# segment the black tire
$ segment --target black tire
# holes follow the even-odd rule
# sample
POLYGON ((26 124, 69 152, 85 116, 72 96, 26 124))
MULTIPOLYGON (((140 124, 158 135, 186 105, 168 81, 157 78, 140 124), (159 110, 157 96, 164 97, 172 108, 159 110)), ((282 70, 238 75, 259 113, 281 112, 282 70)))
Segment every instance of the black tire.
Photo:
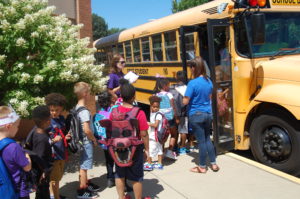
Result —
POLYGON ((252 121, 250 129, 250 136, 251 150, 256 160, 264 164, 274 168, 296 176, 300 175, 300 132, 296 130, 296 121, 283 112, 274 111, 269 114, 263 114, 257 117, 252 121))

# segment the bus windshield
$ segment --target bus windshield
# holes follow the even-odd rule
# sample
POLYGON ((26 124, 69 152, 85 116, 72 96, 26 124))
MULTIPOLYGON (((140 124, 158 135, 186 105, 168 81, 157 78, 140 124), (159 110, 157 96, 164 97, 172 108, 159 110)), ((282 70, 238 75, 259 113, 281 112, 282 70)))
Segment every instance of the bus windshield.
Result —
MULTIPOLYGON (((273 56, 287 54, 296 54, 300 53, 300 17, 300 13, 293 12, 285 13, 275 12, 277 13, 268 13, 268 12, 264 14, 266 18, 265 25, 266 23, 265 30, 266 35, 264 44, 256 45, 252 44, 253 56, 258 57, 273 56)), ((246 32, 245 28, 242 23, 237 23, 236 32, 237 48, 238 52, 245 56, 249 56, 249 47, 244 46, 248 46, 246 36, 246 32)), ((250 38, 252 34, 250 17, 246 17, 250 38)))

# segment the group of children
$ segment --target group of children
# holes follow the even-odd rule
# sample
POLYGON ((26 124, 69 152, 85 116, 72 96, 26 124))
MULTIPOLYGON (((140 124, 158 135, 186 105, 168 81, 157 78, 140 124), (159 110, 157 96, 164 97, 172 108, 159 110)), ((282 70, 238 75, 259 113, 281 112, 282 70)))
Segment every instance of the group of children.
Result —
POLYGON ((193 144, 193 138, 191 134, 188 134, 189 130, 188 126, 187 111, 187 106, 183 105, 182 101, 186 87, 186 73, 183 71, 178 71, 176 74, 177 84, 171 85, 170 84, 167 78, 161 77, 157 78, 156 87, 155 85, 154 92, 155 94, 149 98, 150 105, 149 140, 149 157, 144 165, 144 170, 149 171, 156 169, 163 169, 162 160, 164 156, 168 158, 176 160, 177 158, 177 154, 181 155, 185 154, 189 152, 195 148, 193 144), (169 147, 165 152, 164 149, 165 139, 163 142, 159 142, 157 138, 157 133, 161 127, 163 129, 163 120, 164 116, 168 121, 168 126, 170 134, 169 147), (153 159, 157 157, 157 162, 153 164, 153 159), (186 143, 189 139, 189 149, 187 148, 186 143), (178 135, 180 135, 180 141, 178 144, 178 135))
MULTIPOLYGON (((163 169, 162 159, 164 155, 169 158, 176 159, 176 153, 182 154, 187 153, 186 143, 188 131, 186 112, 186 107, 182 105, 183 90, 185 89, 185 80, 186 74, 182 71, 178 71, 177 76, 178 84, 174 85, 170 90, 168 79, 164 78, 159 78, 156 86, 156 94, 149 98, 150 104, 150 122, 147 122, 145 113, 141 110, 137 113, 136 118, 138 122, 139 139, 143 141, 143 144, 136 147, 132 166, 128 167, 123 167, 116 165, 109 152, 106 146, 102 145, 105 154, 107 171, 108 187, 112 187, 116 185, 118 194, 120 199, 127 198, 130 196, 125 195, 125 191, 130 191, 131 187, 127 185, 126 180, 127 179, 132 181, 135 198, 142 198, 142 183, 144 170, 163 169), (164 126, 162 123, 165 117, 168 121, 168 126, 171 136, 168 148, 164 154, 164 141, 158 141, 157 136, 157 131, 164 126), (178 145, 178 151, 174 150, 177 146, 178 131, 180 135, 180 142, 178 145), (158 162, 153 165, 153 160, 158 155, 158 162), (144 160, 144 155, 146 155, 146 163, 144 160)), ((38 106, 32 112, 32 116, 35 126, 29 134, 24 145, 25 151, 20 145, 15 142, 9 144, 1 150, 1 157, 7 168, 12 180, 16 194, 15 198, 29 199, 29 190, 36 189, 36 198, 41 198, 45 199, 52 198, 58 199, 64 197, 59 194, 59 183, 63 175, 65 162, 68 157, 68 141, 73 138, 66 130, 65 120, 63 113, 66 104, 66 100, 64 96, 58 93, 51 93, 45 97, 45 105, 38 106), (27 187, 26 177, 30 171, 30 176, 35 176, 36 182, 36 186, 27 187)), ((90 86, 84 82, 79 82, 74 85, 74 92, 78 100, 75 108, 78 112, 78 116, 81 124, 80 133, 82 136, 82 146, 80 158, 79 185, 77 192, 77 198, 96 198, 99 187, 88 180, 87 173, 93 166, 93 146, 98 146, 101 139, 106 139, 105 135, 98 135, 94 133, 99 123, 95 123, 90 112, 86 106, 88 101, 91 100, 90 86)), ((98 102, 101 110, 95 115, 108 114, 105 116, 113 120, 110 114, 112 109, 117 108, 120 113, 128 113, 134 108, 135 94, 135 88, 128 82, 121 83, 120 91, 122 99, 122 104, 115 106, 115 99, 107 92, 103 92, 99 97, 98 102)), ((17 132, 20 121, 19 117, 15 111, 10 107, 6 106, 0 106, 0 143, 6 138, 13 138, 17 132)))

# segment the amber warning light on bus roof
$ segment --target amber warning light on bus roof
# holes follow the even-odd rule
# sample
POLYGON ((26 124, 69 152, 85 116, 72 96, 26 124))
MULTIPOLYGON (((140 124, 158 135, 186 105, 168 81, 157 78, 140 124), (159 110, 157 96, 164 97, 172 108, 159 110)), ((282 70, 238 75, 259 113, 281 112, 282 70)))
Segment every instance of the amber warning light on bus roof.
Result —
POLYGON ((257 7, 255 6, 264 7, 266 4, 266 0, 248 0, 248 4, 252 7, 257 7))

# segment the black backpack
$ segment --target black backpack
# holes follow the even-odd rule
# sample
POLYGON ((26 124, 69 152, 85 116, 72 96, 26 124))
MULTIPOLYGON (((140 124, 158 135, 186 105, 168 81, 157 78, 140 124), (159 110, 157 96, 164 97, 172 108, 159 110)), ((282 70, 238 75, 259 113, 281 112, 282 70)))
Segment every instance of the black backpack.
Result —
POLYGON ((75 108, 71 109, 66 119, 66 132, 70 133, 71 135, 71 140, 68 141, 68 146, 69 150, 73 153, 76 153, 77 151, 82 149, 82 145, 83 135, 79 132, 82 131, 82 127, 80 119, 78 114, 82 111, 85 110, 89 110, 85 107, 82 106, 77 109, 75 108))

